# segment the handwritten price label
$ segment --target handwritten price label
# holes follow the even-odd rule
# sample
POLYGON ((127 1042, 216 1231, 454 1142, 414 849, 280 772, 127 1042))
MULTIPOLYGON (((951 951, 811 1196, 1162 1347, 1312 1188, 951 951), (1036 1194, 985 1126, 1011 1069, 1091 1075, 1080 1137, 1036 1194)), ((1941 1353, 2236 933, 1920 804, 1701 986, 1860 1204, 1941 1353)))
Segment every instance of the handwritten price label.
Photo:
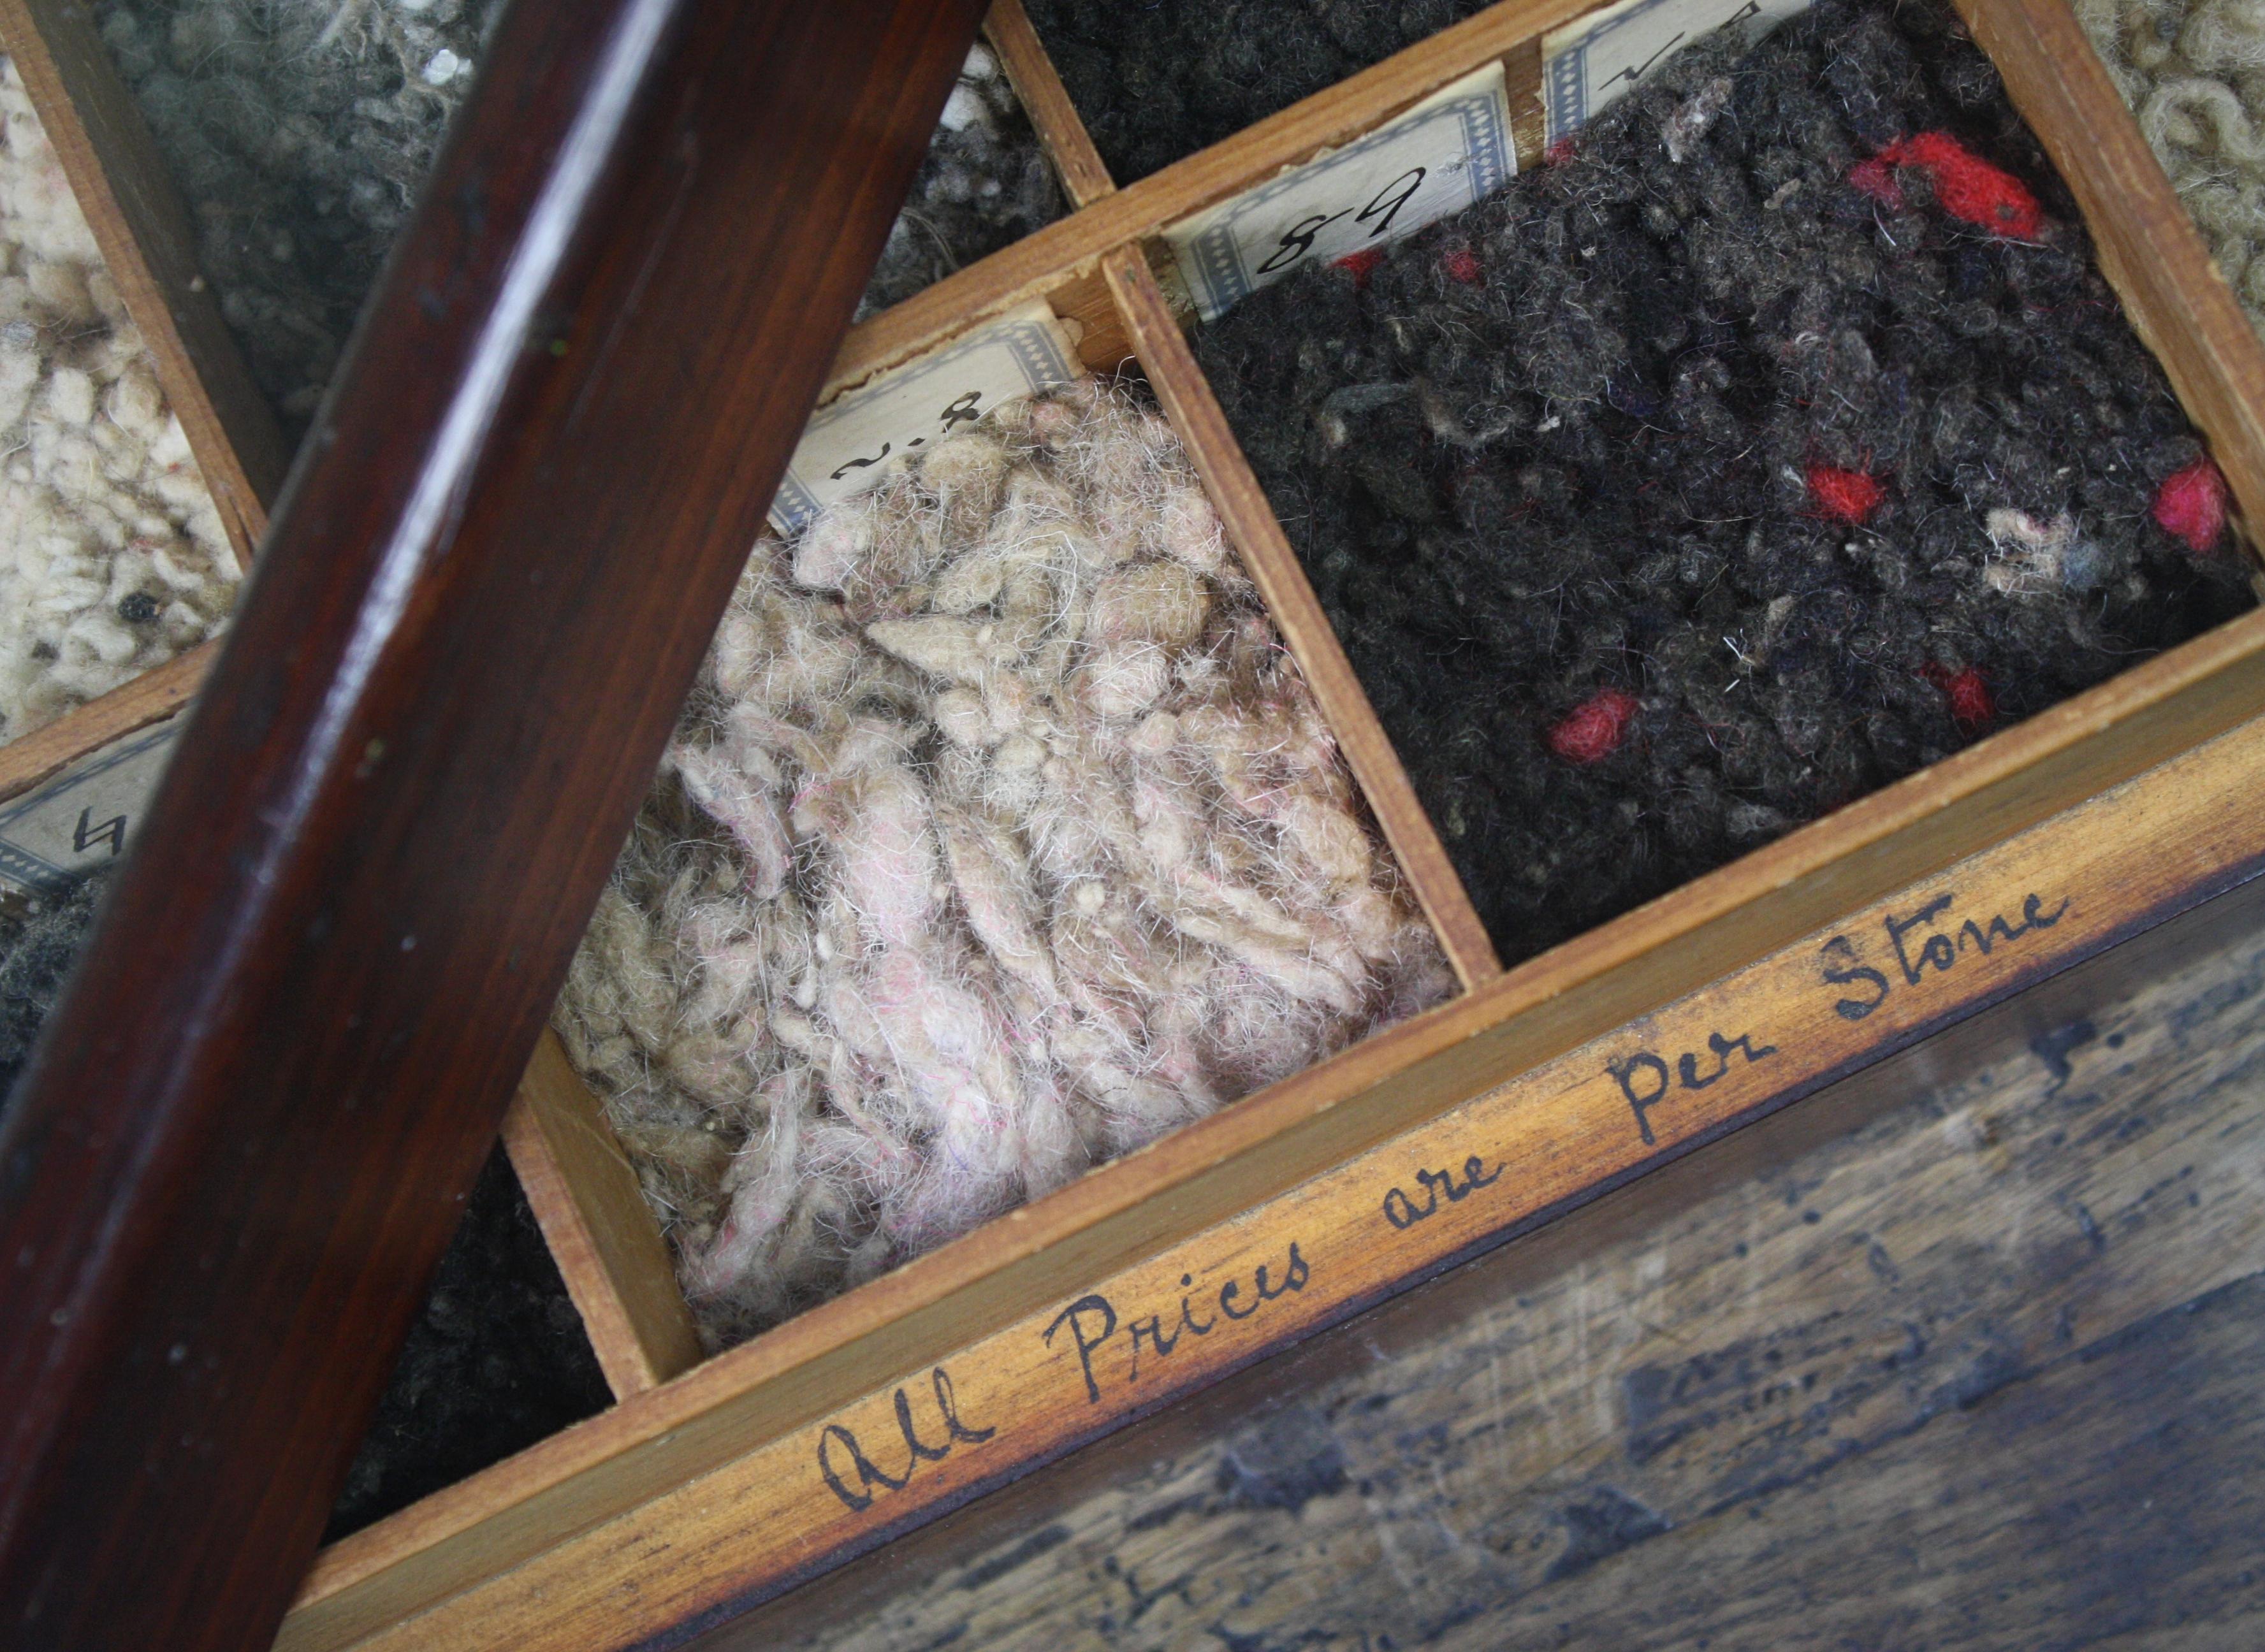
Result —
POLYGON ((132 831, 137 827, 178 739, 180 719, 126 735, 75 763, 34 790, 0 804, 0 883, 30 893, 59 893, 82 876, 121 855, 132 831))
POLYGON ((1497 62, 1457 82, 1364 137, 1166 229, 1165 239, 1202 318, 1214 320, 1247 295, 1316 261, 1325 263, 1395 240, 1473 204, 1508 181, 1516 171, 1502 67, 1497 62))
POLYGON ((1047 305, 1038 302, 982 324, 941 346, 838 397, 812 417, 771 508, 771 520, 782 533, 798 532, 826 507, 875 485, 890 473, 892 462, 911 457, 1009 401, 1070 381, 1084 372, 1068 338, 1047 305))
POLYGON ((1684 47, 1719 29, 1736 27, 1755 40, 1784 20, 1809 9, 1809 0, 1623 0, 1544 36, 1546 140, 1552 144, 1577 131, 1645 80, 1684 47))

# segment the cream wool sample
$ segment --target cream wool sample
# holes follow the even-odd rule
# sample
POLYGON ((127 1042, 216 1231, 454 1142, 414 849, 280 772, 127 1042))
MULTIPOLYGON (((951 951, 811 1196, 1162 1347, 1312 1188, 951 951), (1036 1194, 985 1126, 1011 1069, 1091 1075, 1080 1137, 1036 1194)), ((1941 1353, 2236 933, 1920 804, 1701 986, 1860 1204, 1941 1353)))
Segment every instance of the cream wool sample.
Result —
POLYGON ((2248 0, 2075 0, 2075 11, 2237 294, 2261 333, 2265 331, 2265 3, 2248 0))
POLYGON ((556 1022, 579 1068, 594 1081, 675 1241, 684 1280, 710 1339, 730 1343, 1439 1000, 1451 986, 1440 954, 1374 837, 1300 673, 1278 643, 1167 424, 1091 381, 998 412, 874 492, 825 514, 794 547, 759 546, 572 973, 556 1022))
POLYGON ((0 152, 0 742, 17 738, 185 651, 220 629, 234 597, 237 568, 179 427, 161 396, 151 363, 110 279, 11 62, 0 75, 5 142, 0 152))

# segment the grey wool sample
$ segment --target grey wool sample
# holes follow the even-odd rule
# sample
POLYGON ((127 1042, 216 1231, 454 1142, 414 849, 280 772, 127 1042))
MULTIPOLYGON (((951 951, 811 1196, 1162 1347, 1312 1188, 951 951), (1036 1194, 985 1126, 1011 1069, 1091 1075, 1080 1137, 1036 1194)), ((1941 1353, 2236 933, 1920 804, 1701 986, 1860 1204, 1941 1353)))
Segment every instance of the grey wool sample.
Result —
POLYGON ((106 871, 81 879, 64 893, 38 898, 24 908, 0 913, 0 1117, 4 1117, 8 1102, 26 1064, 40 1029, 55 1003, 108 882, 106 871))
POLYGON ((2247 565, 2226 532, 2224 484, 2095 267, 2078 213, 1979 51, 1942 6, 1832 4, 1785 26, 1743 58, 1720 45, 1688 49, 1549 164, 1369 263, 1314 269, 1250 298, 1198 338, 1199 358, 1504 957, 1529 957, 2246 609, 2247 565))
POLYGON ((1483 9, 1488 0, 1153 0, 1133 6, 1106 0, 1026 0, 1026 10, 1108 169, 1118 184, 1132 182, 1322 91, 1483 9))
MULTIPOLYGON (((472 85, 483 44, 502 11, 501 0, 100 0, 97 9, 105 40, 150 127, 195 219, 200 260, 256 378, 293 433, 302 432, 326 389, 365 299, 430 170, 449 118, 472 85)), ((1060 216, 1064 206, 1052 168, 988 47, 975 47, 866 294, 861 316, 892 304, 1060 216)))

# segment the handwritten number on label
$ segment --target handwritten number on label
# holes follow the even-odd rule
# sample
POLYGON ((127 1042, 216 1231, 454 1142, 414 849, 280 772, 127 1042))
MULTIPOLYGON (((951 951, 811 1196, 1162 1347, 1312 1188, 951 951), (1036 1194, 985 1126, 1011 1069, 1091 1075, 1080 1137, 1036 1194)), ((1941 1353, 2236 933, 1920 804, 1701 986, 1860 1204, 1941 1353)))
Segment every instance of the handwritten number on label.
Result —
POLYGON ((1277 250, 1256 269, 1259 275, 1276 273, 1307 253, 1322 228, 1351 214, 1356 223, 1367 224, 1381 216, 1368 233, 1372 240, 1387 234, 1395 219, 1421 187, 1430 170, 1424 166, 1416 166, 1385 185, 1364 207, 1303 218, 1279 238, 1277 250))
POLYGON ((73 847, 78 852, 85 854, 99 843, 108 841, 113 858, 122 852, 123 839, 127 825, 127 817, 120 815, 98 825, 91 824, 91 807, 83 810, 73 833, 73 847))
POLYGON ((980 416, 978 410, 981 398, 980 390, 971 390, 962 395, 943 409, 941 416, 943 432, 947 434, 960 422, 975 422, 980 416))
POLYGON ((830 479, 839 481, 851 469, 868 468, 881 462, 887 457, 892 449, 890 442, 885 440, 878 454, 868 458, 854 458, 830 473, 830 479))
POLYGON ((1342 212, 1314 215, 1302 220, 1282 237, 1276 252, 1259 266, 1256 273, 1263 275, 1273 273, 1303 256, 1311 249, 1315 238, 1321 229, 1346 214, 1342 212))
POLYGON ((1366 207, 1355 215, 1356 222, 1366 223, 1380 212, 1383 219, 1370 232, 1370 238, 1374 239, 1387 233, 1394 219, 1421 186, 1427 174, 1427 169, 1418 165, 1386 185, 1366 207))

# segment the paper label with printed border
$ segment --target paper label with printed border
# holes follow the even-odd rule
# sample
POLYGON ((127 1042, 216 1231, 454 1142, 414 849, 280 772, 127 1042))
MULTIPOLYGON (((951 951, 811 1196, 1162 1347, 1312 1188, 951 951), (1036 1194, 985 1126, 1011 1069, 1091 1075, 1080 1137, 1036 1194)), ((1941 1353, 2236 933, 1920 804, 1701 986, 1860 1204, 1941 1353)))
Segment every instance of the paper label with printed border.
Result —
POLYGON ((1503 69, 1497 62, 1465 76, 1355 142, 1323 154, 1237 196, 1166 229, 1165 238, 1200 316, 1215 320, 1244 297, 1315 262, 1326 263, 1395 240, 1468 207, 1505 184, 1516 172, 1503 69))
POLYGON ((827 506, 875 486, 900 462, 1005 403, 1082 376, 1084 369, 1067 333, 1050 309, 1041 301, 986 322, 938 347, 841 395, 814 413, 797 448, 771 509, 771 520, 783 534, 798 532, 827 506))

